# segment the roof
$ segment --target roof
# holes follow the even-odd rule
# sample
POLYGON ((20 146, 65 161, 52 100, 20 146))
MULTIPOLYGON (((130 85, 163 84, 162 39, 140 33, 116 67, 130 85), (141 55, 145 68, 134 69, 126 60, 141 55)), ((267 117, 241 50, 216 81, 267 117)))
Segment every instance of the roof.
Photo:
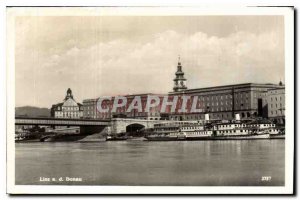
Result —
POLYGON ((254 88, 262 88, 271 89, 276 88, 274 89, 280 88, 284 88, 284 86, 281 86, 277 84, 265 83, 266 84, 256 83, 243 83, 239 84, 235 84, 219 86, 208 87, 200 88, 189 89, 179 92, 170 92, 169 94, 187 93, 206 92, 222 90, 227 89, 237 89, 253 87, 254 88))
POLYGON ((285 90, 285 87, 284 86, 280 88, 273 88, 268 90, 268 91, 279 90, 285 90))
POLYGON ((56 107, 64 105, 62 104, 64 103, 59 103, 57 104, 53 104, 52 107, 56 107))

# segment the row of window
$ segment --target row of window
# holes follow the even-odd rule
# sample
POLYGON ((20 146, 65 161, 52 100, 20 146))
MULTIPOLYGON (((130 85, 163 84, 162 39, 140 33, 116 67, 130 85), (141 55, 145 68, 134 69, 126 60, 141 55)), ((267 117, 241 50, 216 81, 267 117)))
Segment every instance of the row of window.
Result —
POLYGON ((217 125, 218 130, 220 127, 223 128, 231 128, 246 127, 272 127, 276 125, 272 124, 247 124, 249 125, 243 124, 232 124, 228 125, 217 125))
MULTIPOLYGON (((206 101, 219 100, 224 100, 222 99, 228 100, 226 99, 231 100, 232 99, 232 95, 231 94, 228 94, 224 95, 207 95, 203 96, 203 95, 198 96, 198 100, 206 101)), ((241 97, 246 99, 244 100, 248 100, 249 95, 250 97, 249 93, 235 93, 235 96, 236 98, 241 97)), ((95 108, 95 104, 86 104, 83 106, 87 107, 87 110, 93 110, 95 108)), ((104 100, 102 107, 103 105, 104 107, 108 105, 111 109, 112 105, 112 101, 105 102, 104 100)), ((142 102, 142 106, 146 106, 146 100, 147 100, 146 98, 144 102, 142 102)), ((130 104, 130 102, 126 103, 129 104, 130 104)), ((227 102, 226 100, 226 104, 227 106, 227 102)), ((232 101, 228 101, 230 102, 232 101)), ((128 105, 127 106, 128 108, 128 105)))
POLYGON ((57 107, 57 110, 68 111, 78 111, 79 109, 79 107, 77 106, 64 106, 60 107, 57 107))
POLYGON ((284 94, 284 89, 279 89, 281 90, 270 90, 269 93, 274 94, 284 94))
POLYGON ((284 110, 276 110, 274 111, 272 110, 270 111, 271 115, 284 115, 284 110))
MULTIPOLYGON (((209 95, 205 96, 207 95, 203 96, 203 95, 199 96, 198 95, 199 99, 204 100, 221 100, 226 99, 224 100, 231 99, 232 99, 232 95, 231 94, 228 94, 224 95, 209 95)), ((250 95, 250 94, 245 92, 241 92, 239 93, 235 93, 235 98, 244 98, 248 99, 250 95)))
POLYGON ((218 132, 221 133, 235 133, 239 132, 244 133, 242 132, 247 132, 247 130, 241 130, 243 129, 239 130, 222 130, 218 132))
POLYGON ((283 107, 282 103, 278 104, 276 102, 276 104, 270 104, 270 107, 273 108, 273 105, 276 107, 274 108, 279 108, 277 107, 282 108, 283 108, 283 107))
POLYGON ((218 125, 218 127, 226 128, 233 127, 246 127, 246 124, 231 124, 229 125, 218 125))
POLYGON ((200 126, 197 127, 183 127, 182 130, 201 130, 204 128, 200 126))
POLYGON ((93 106, 85 106, 86 110, 95 110, 95 107, 93 106))
POLYGON ((278 97, 280 98, 276 97, 270 97, 271 103, 273 100, 276 101, 280 100, 280 101, 284 98, 280 96, 278 97))
POLYGON ((82 116, 82 112, 56 112, 55 115, 57 117, 81 117, 82 116))
MULTIPOLYGON (((204 115, 202 114, 200 115, 191 115, 175 116, 171 116, 171 119, 174 120, 181 120, 179 119, 186 120, 197 120, 204 119, 204 115)), ((214 119, 231 119, 232 117, 232 113, 221 113, 223 114, 217 113, 213 113, 209 114, 209 116, 214 119)), ((251 116, 250 112, 243 112, 239 113, 241 118, 249 118, 251 116)), ((257 114, 257 112, 254 112, 255 117, 257 114)))
MULTIPOLYGON (((194 132, 191 134, 196 135, 210 135, 213 133, 210 131, 202 131, 200 132, 194 132)), ((188 134, 189 136, 189 133, 188 134)))
MULTIPOLYGON (((218 111, 216 112, 221 111, 232 111, 232 107, 207 107, 206 110, 209 111, 213 112, 218 111)), ((245 109, 246 110, 250 108, 248 106, 242 107, 243 106, 239 107, 236 107, 236 109, 245 109)))

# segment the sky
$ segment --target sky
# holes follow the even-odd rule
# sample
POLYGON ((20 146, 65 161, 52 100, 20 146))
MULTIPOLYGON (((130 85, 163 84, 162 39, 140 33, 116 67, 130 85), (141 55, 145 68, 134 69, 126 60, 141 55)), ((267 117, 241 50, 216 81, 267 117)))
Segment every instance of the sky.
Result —
POLYGON ((143 93, 153 93, 166 94, 172 90, 179 54, 189 89, 250 82, 257 83, 277 83, 281 80, 284 81, 284 22, 282 16, 141 16, 43 16, 33 17, 17 17, 15 24, 15 58, 16 106, 33 106, 50 108, 52 104, 62 102, 68 88, 72 89, 76 101, 81 102, 85 99, 95 98, 105 95, 119 95, 143 93))

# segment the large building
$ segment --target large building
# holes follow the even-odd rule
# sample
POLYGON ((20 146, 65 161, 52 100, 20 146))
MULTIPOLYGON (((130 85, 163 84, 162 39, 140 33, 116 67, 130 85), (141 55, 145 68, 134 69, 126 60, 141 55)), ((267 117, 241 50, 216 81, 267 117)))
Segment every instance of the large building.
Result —
POLYGON ((187 95, 192 97, 197 96, 200 106, 201 112, 195 113, 170 113, 170 119, 179 120, 197 120, 204 119, 204 115, 208 113, 211 119, 233 119, 235 114, 239 114, 242 119, 257 117, 267 117, 268 115, 267 102, 262 100, 267 96, 267 92, 271 89, 280 89, 284 87, 279 85, 273 84, 266 84, 244 83, 245 84, 240 84, 220 86, 203 88, 195 89, 188 89, 184 91, 178 92, 173 92, 169 93, 170 96, 177 95, 187 95))
MULTIPOLYGON (((169 113, 170 119, 177 120, 199 120, 204 119, 205 114, 209 114, 210 119, 223 119, 228 120, 234 118, 235 114, 239 114, 242 119, 258 117, 266 118, 271 115, 268 111, 268 106, 269 100, 265 101, 266 97, 273 93, 267 91, 275 91, 279 90, 284 92, 284 87, 282 83, 276 84, 264 84, 248 83, 229 85, 212 87, 193 89, 187 89, 186 84, 186 79, 184 78, 184 74, 181 63, 179 61, 178 63, 176 75, 173 91, 168 94, 171 96, 178 96, 182 95, 191 96, 190 101, 195 97, 198 97, 199 105, 198 105, 200 112, 194 113, 178 113, 180 112, 169 113)), ((284 99, 284 94, 280 97, 284 99)), ((187 105, 192 105, 189 101, 187 105)))
MULTIPOLYGON (((83 101, 83 105, 84 111, 83 116, 87 118, 109 119, 115 117, 123 117, 145 119, 156 120, 160 119, 181 120, 203 120, 207 113, 211 119, 220 119, 229 120, 234 118, 235 114, 239 114, 241 119, 258 118, 256 117, 269 118, 284 118, 284 86, 280 81, 280 84, 268 84, 246 83, 211 87, 192 89, 187 89, 183 68, 180 61, 178 61, 177 70, 175 74, 173 91, 165 95, 160 95, 160 97, 167 96, 172 100, 175 96, 179 96, 178 104, 182 102, 181 96, 189 96, 190 98, 187 102, 187 110, 191 110, 192 101, 195 97, 198 99, 197 104, 197 112, 181 112, 176 108, 172 113, 170 108, 163 113, 160 112, 161 104, 149 112, 138 112, 134 110, 130 112, 125 112, 134 97, 140 95, 143 106, 146 102, 148 94, 143 94, 129 95, 125 96, 128 100, 125 107, 118 109, 114 112, 99 112, 97 109, 97 105, 98 99, 88 99, 83 101), (278 99, 277 104, 273 103, 278 99), (273 110, 278 108, 282 110, 273 110)), ((114 100, 117 96, 102 102, 104 107, 107 106, 111 108, 114 100)))
MULTIPOLYGON (((141 101, 142 107, 145 108, 147 100, 148 95, 155 95, 153 94, 147 93, 149 94, 143 94, 127 95, 121 96, 126 98, 127 100, 126 104, 122 107, 118 107, 115 111, 112 110, 115 99, 119 97, 120 96, 105 97, 107 98, 101 97, 99 97, 104 99, 102 101, 101 99, 101 105, 97 105, 99 104, 99 98, 91 99, 87 99, 83 101, 83 115, 85 118, 102 119, 110 119, 116 117, 120 117, 133 118, 140 119, 159 120, 161 116, 160 115, 160 107, 155 107, 150 109, 149 112, 145 112, 144 110, 140 113, 137 109, 133 109, 129 112, 127 112, 128 107, 130 106, 132 102, 135 97, 140 97, 141 101), (101 112, 97 106, 101 106, 104 110, 108 108, 108 112, 101 112)), ((156 95, 154 96, 158 96, 162 97, 162 95, 156 95)))
POLYGON ((67 91, 67 93, 63 101, 63 102, 53 105, 52 104, 51 113, 51 117, 60 118, 82 118, 83 116, 83 108, 82 104, 76 102, 74 98, 73 97, 72 90, 69 88, 67 91))

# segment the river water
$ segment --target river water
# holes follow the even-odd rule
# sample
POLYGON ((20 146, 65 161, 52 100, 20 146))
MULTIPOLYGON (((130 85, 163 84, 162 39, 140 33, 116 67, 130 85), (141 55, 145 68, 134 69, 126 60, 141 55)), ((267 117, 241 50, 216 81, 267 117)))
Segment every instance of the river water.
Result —
POLYGON ((245 140, 243 141, 174 141, 164 142, 130 141, 92 142, 70 142, 42 143, 38 142, 26 143, 16 143, 16 173, 15 178, 17 184, 25 185, 29 184, 33 185, 48 184, 81 185, 164 185, 209 186, 236 186, 284 185, 284 177, 285 163, 284 159, 285 145, 285 140, 245 140), (77 178, 70 181, 67 177, 72 178, 77 178), (272 177, 263 181, 264 177, 272 177), (50 181, 43 181, 48 179, 50 177, 50 181))

